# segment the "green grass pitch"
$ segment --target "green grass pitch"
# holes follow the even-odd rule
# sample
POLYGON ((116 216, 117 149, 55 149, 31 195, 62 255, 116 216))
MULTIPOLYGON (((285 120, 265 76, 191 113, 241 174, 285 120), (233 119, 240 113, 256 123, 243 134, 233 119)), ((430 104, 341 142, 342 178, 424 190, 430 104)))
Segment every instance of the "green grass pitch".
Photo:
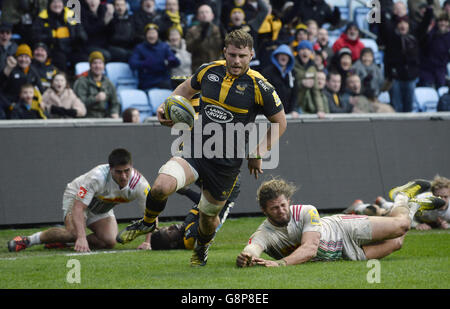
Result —
MULTIPOLYGON (((142 237, 127 245, 117 245, 113 250, 101 250, 89 255, 79 255, 69 249, 58 249, 48 250, 39 245, 17 253, 9 253, 5 243, 17 235, 28 235, 42 229, 0 230, 0 289, 399 289, 450 289, 450 230, 436 230, 423 232, 412 230, 407 235, 402 249, 381 260, 379 266, 379 282, 369 283, 370 271, 374 269, 365 261, 312 262, 301 265, 278 268, 268 268, 258 267, 239 269, 235 266, 235 258, 245 245, 250 235, 262 221, 263 217, 229 219, 217 235, 215 242, 210 250, 207 267, 190 267, 189 262, 192 251, 184 250, 160 251, 140 251, 134 250, 144 238, 142 237), (80 263, 80 283, 69 283, 72 268, 68 261, 75 259, 80 263)), ((119 228, 123 228, 126 224, 120 224, 119 228)))

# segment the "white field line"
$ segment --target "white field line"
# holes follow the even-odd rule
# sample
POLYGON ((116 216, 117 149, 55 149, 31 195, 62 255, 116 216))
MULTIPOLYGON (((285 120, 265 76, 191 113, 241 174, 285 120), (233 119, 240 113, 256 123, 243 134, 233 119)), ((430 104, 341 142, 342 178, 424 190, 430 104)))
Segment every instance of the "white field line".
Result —
POLYGON ((50 257, 54 257, 56 255, 67 256, 71 257, 72 256, 84 256, 102 254, 106 254, 127 253, 132 252, 147 251, 145 250, 139 250, 135 249, 133 250, 120 250, 98 251, 84 252, 62 253, 58 253, 50 255, 32 255, 20 256, 14 257, 0 258, 0 262, 2 260, 14 260, 32 258, 50 257))

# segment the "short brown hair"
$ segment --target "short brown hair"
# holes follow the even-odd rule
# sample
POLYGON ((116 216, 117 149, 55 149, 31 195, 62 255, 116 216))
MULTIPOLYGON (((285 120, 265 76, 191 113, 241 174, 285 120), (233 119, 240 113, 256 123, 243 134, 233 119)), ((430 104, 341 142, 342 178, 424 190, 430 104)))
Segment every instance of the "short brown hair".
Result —
POLYGON ((433 180, 431 184, 431 190, 434 195, 435 191, 444 188, 450 188, 450 179, 447 178, 439 175, 436 175, 433 180))
POLYGON ((265 209, 267 202, 280 196, 283 195, 288 199, 292 197, 294 193, 297 189, 295 185, 291 183, 289 183, 282 179, 276 178, 263 182, 260 186, 257 191, 257 199, 261 208, 265 209))
POLYGON ((224 42, 226 47, 230 45, 232 45, 239 48, 243 48, 248 47, 251 51, 253 48, 253 39, 251 35, 247 32, 241 29, 237 29, 230 32, 226 35, 224 42))

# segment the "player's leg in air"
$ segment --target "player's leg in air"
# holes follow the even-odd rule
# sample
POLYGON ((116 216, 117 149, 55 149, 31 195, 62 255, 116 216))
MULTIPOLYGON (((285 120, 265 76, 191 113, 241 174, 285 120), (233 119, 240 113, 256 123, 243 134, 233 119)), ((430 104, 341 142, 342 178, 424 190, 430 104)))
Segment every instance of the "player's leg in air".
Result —
POLYGON ((116 241, 123 244, 133 240, 137 237, 154 231, 156 227, 156 220, 159 215, 165 208, 169 196, 179 189, 184 187, 196 181, 198 177, 198 175, 194 169, 183 159, 179 157, 172 157, 169 161, 160 168, 159 173, 147 196, 146 207, 144 217, 140 220, 133 223, 118 233, 116 241))
POLYGON ((389 192, 389 196, 395 202, 390 212, 386 217, 380 217, 374 216, 369 218, 372 230, 372 243, 364 246, 363 247, 367 259, 377 259, 382 258, 401 248, 407 232, 410 228, 413 217, 416 212, 423 209, 435 209, 441 207, 443 200, 433 196, 421 199, 415 199, 415 196, 430 189, 430 183, 425 180, 414 180, 402 186, 394 188, 389 192))

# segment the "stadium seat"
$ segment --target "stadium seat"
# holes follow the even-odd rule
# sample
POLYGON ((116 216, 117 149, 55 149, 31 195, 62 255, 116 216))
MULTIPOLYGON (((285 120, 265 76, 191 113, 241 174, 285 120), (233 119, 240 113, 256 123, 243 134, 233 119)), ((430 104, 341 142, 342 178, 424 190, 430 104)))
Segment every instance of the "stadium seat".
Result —
POLYGON ((378 100, 383 103, 389 104, 390 102, 390 96, 388 91, 383 91, 385 92, 381 92, 378 97, 378 100))
POLYGON ((445 86, 440 87, 438 90, 437 89, 439 97, 441 97, 445 94, 448 93, 449 89, 449 87, 445 86))
POLYGON ((156 114, 156 111, 159 106, 165 101, 167 97, 171 95, 172 91, 173 90, 166 89, 154 88, 149 90, 148 89, 148 93, 149 103, 151 107, 154 114, 156 114))
POLYGON ((79 75, 89 70, 90 69, 90 65, 89 62, 79 62, 75 64, 75 75, 79 75))
POLYGON ((148 98, 145 91, 137 89, 123 89, 118 92, 118 96, 122 106, 122 112, 128 108, 135 108, 139 110, 140 114, 141 122, 143 122, 145 118, 149 117, 153 115, 152 109, 148 101, 148 98))
POLYGON ((155 9, 159 11, 164 11, 166 6, 166 0, 155 0, 155 9))
POLYGON ((344 6, 337 6, 340 12, 341 16, 341 20, 349 20, 350 15, 349 8, 350 7, 344 6))
POLYGON ((128 63, 124 62, 111 62, 107 63, 105 67, 107 76, 116 87, 122 89, 136 89, 138 85, 138 80, 133 73, 128 63))
POLYGON ((439 100, 439 96, 437 91, 434 88, 430 87, 416 87, 415 90, 415 99, 418 105, 418 107, 419 111, 424 112, 436 112, 437 108, 437 104, 439 100))
POLYGON ((366 47, 370 47, 374 53, 374 54, 378 52, 379 50, 378 45, 374 39, 366 38, 361 38, 360 40, 364 45, 366 47))
POLYGON ((354 22, 355 22, 360 29, 369 31, 369 24, 367 20, 367 16, 371 9, 371 8, 363 6, 359 6, 354 8, 353 17, 354 22))

